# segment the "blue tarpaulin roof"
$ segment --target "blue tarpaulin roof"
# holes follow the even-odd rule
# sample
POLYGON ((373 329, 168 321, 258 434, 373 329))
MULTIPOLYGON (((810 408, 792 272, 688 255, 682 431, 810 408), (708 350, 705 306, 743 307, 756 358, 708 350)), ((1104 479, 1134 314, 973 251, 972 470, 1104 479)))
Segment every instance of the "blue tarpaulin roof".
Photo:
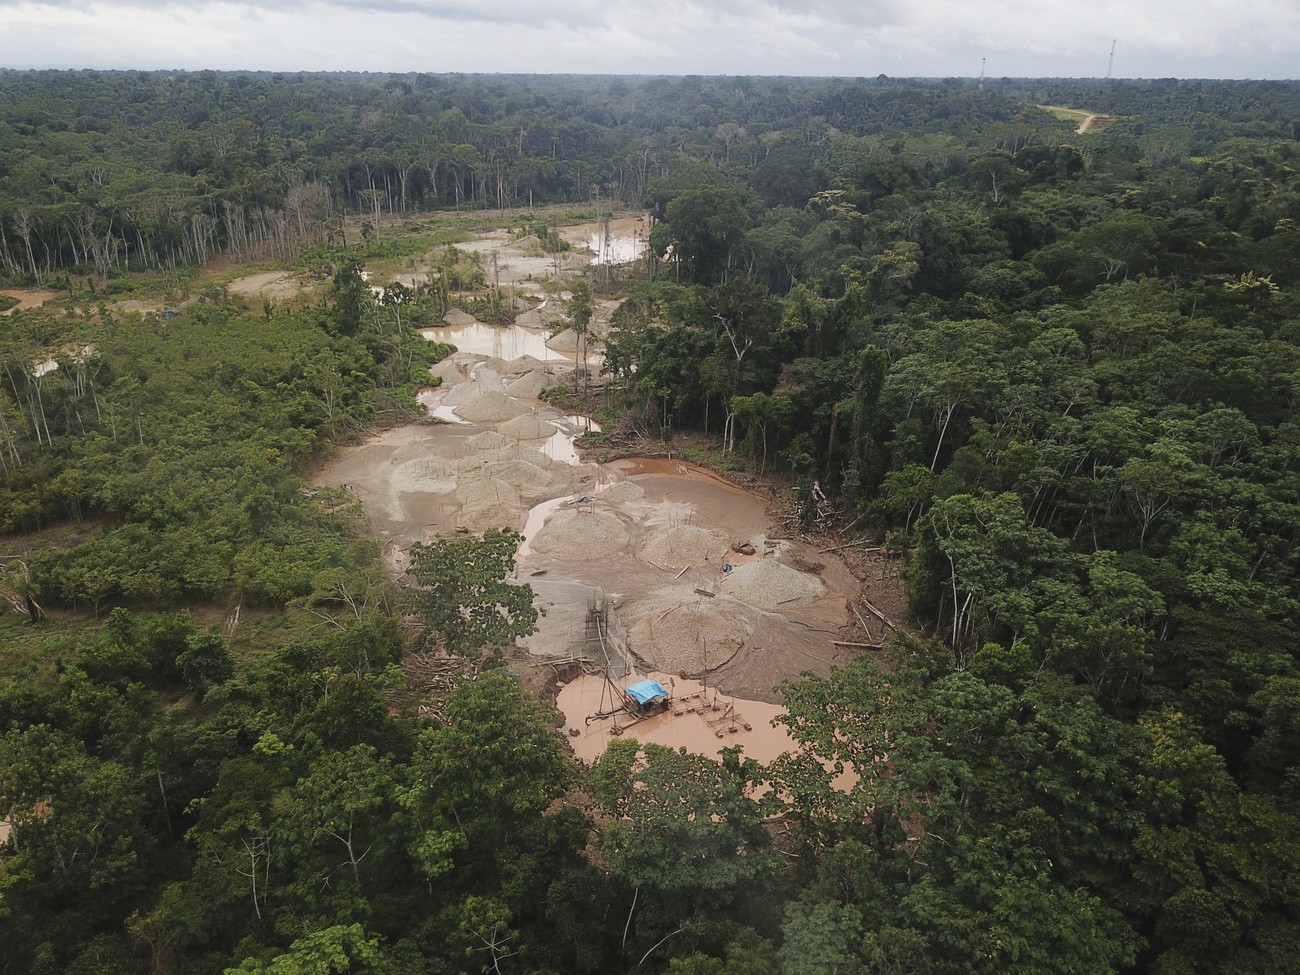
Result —
POLYGON ((667 693, 658 681, 646 680, 637 683, 627 688, 625 694, 632 697, 640 704, 645 704, 657 697, 666 697, 667 693))

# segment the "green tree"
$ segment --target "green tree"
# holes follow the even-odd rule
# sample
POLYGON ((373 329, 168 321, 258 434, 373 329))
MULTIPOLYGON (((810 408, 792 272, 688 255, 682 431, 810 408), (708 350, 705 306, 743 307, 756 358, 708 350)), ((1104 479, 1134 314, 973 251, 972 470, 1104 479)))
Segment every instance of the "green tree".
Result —
POLYGON ((449 653, 478 657, 486 647, 499 652, 518 638, 535 632, 539 611, 534 605, 531 585, 511 585, 505 580, 515 566, 515 554, 522 538, 515 532, 490 530, 481 537, 418 543, 412 545, 410 570, 419 584, 408 593, 409 606, 423 616, 424 626, 418 638, 419 645, 428 647, 440 637, 449 653))
POLYGON ((536 820, 568 786, 572 772, 560 739, 553 729, 553 711, 527 698, 514 678, 499 669, 482 672, 477 680, 459 685, 447 699, 444 725, 421 732, 398 800, 414 819, 415 837, 410 844, 410 854, 422 874, 432 879, 449 872, 461 856, 481 869, 525 837, 520 835, 529 822, 536 820))
POLYGON ((225 969, 225 975, 336 975, 341 972, 356 975, 387 970, 378 939, 370 938, 360 923, 348 925, 336 925, 309 935, 294 942, 287 951, 266 961, 253 957, 245 958, 239 966, 225 969))

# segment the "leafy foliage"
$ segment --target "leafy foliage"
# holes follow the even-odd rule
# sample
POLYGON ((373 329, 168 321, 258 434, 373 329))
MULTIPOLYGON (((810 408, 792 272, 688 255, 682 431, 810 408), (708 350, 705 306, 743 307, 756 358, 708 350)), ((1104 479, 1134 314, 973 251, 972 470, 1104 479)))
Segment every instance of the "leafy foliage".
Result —
POLYGON ((477 657, 486 647, 501 651, 515 639, 535 632, 539 611, 534 605, 531 585, 512 585, 505 580, 513 570, 520 537, 516 532, 489 530, 481 538, 441 539, 428 544, 417 543, 412 546, 410 570, 420 586, 408 595, 409 605, 424 617, 424 627, 419 638, 421 645, 430 645, 436 637, 442 639, 448 652, 477 657))

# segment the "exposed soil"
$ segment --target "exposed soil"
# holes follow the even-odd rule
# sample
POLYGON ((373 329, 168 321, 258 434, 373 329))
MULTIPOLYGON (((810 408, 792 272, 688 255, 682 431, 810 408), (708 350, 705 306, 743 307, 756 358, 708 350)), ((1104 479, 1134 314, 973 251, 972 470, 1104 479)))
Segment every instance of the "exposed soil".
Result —
POLYGON ((39 307, 45 302, 61 297, 61 293, 42 289, 3 289, 0 294, 5 294, 18 299, 18 304, 5 311, 0 312, 0 316, 9 315, 18 310, 26 310, 39 307))
MULTIPOLYGON (((787 512, 751 476, 714 471, 665 449, 662 456, 645 456, 633 437, 620 442, 626 455, 605 463, 583 462, 571 443, 585 425, 581 417, 563 417, 535 398, 539 385, 557 378, 554 345, 524 348, 503 341, 511 330, 497 330, 480 350, 460 352, 434 369, 444 384, 421 393, 431 420, 392 428, 338 453, 314 475, 321 483, 344 487, 361 501, 370 531, 383 541, 383 563, 405 585, 410 544, 499 526, 523 529, 513 580, 531 585, 541 615, 538 631, 511 648, 507 658, 525 686, 546 697, 595 673, 625 686, 642 674, 659 673, 670 683, 700 679, 714 698, 707 716, 688 707, 669 737, 685 735, 703 755, 717 752, 717 695, 729 699, 721 717, 739 730, 721 732, 725 737, 769 725, 780 704, 779 683, 807 671, 824 674, 868 645, 884 644, 886 627, 858 601, 866 577, 868 600, 893 620, 901 619, 902 593, 893 580, 879 577, 890 566, 855 548, 824 552, 843 540, 790 531, 787 512), (759 720, 737 723, 735 712, 748 708, 759 720)), ((475 244, 497 254, 496 273, 526 268, 503 234, 492 233, 475 244)), ((562 691, 559 702, 568 724, 586 738, 582 703, 567 703, 562 691)))
POLYGON ((265 298, 274 302, 292 299, 307 291, 312 290, 316 283, 278 270, 239 277, 229 282, 227 288, 233 294, 253 298, 265 298))

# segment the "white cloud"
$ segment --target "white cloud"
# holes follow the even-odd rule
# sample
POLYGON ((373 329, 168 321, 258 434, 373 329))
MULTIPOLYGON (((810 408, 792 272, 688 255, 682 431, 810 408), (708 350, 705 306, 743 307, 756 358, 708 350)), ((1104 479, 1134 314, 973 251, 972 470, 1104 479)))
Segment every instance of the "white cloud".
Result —
POLYGON ((142 67, 503 72, 905 75, 930 76, 975 75, 986 57, 990 76, 1103 75, 1112 39, 1117 39, 1116 76, 1295 77, 1300 60, 1300 4, 1293 0, 986 0, 670 0, 655 4, 613 0, 267 0, 257 3, 156 0, 0 0, 6 60, 9 67, 142 67))

